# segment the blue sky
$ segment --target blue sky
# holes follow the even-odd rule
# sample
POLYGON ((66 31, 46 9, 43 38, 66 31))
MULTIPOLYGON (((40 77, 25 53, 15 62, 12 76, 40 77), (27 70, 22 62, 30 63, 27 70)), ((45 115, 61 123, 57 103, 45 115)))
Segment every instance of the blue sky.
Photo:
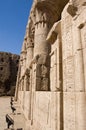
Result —
POLYGON ((28 19, 29 13, 33 0, 0 0, 0 51, 9 52, 16 54, 20 54, 21 49, 23 40, 24 38, 26 27, 26 26, 28 19))

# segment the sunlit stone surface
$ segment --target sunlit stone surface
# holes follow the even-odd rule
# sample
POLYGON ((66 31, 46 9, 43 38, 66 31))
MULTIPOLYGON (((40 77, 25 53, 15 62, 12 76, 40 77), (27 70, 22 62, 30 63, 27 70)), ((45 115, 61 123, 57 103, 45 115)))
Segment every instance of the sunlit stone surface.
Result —
POLYGON ((17 79, 15 98, 19 101, 21 107, 26 118, 29 123, 27 125, 28 129, 33 130, 86 130, 86 0, 70 0, 68 3, 68 0, 34 0, 30 15, 28 21, 26 28, 26 32, 21 52, 19 68, 17 79))

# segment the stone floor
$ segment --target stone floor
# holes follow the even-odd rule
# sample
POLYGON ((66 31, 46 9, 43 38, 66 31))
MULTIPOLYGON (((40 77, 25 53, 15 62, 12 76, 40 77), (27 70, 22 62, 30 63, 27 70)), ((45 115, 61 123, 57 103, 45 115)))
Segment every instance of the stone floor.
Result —
POLYGON ((23 130, 26 130, 26 124, 25 126, 26 119, 25 119, 23 114, 22 113, 21 109, 18 104, 19 103, 14 102, 14 107, 15 105, 16 111, 14 115, 12 112, 10 106, 10 97, 0 97, 0 130, 5 130, 7 127, 7 125, 5 117, 6 114, 10 114, 9 115, 14 121, 14 126, 11 128, 14 128, 16 130, 18 128, 23 128, 23 130))

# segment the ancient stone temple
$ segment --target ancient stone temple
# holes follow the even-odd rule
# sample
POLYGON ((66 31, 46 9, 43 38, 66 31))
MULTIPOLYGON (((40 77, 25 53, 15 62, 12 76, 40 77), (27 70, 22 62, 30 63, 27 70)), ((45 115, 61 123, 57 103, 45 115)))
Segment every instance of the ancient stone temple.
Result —
POLYGON ((33 3, 28 22, 26 27, 26 31, 20 57, 20 61, 18 74, 17 78, 15 98, 19 101, 24 114, 27 120, 28 129, 33 130, 86 130, 86 0, 69 0, 71 1, 65 0, 34 0, 33 3))

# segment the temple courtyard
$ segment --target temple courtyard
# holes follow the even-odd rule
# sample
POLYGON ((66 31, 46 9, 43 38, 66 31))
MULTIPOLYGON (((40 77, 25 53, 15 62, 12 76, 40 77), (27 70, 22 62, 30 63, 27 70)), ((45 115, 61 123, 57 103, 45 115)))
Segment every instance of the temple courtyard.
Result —
POLYGON ((26 130, 27 128, 25 127, 29 127, 25 125, 26 120, 23 115, 22 112, 21 108, 18 106, 18 103, 14 102, 14 104, 13 104, 16 109, 15 113, 13 114, 10 105, 11 107, 10 102, 10 97, 0 97, 0 130, 7 130, 6 115, 7 113, 11 118, 12 120, 13 118, 14 123, 13 127, 11 124, 10 129, 13 128, 13 130, 18 130, 16 129, 20 130, 19 129, 22 128, 21 130, 26 130))

